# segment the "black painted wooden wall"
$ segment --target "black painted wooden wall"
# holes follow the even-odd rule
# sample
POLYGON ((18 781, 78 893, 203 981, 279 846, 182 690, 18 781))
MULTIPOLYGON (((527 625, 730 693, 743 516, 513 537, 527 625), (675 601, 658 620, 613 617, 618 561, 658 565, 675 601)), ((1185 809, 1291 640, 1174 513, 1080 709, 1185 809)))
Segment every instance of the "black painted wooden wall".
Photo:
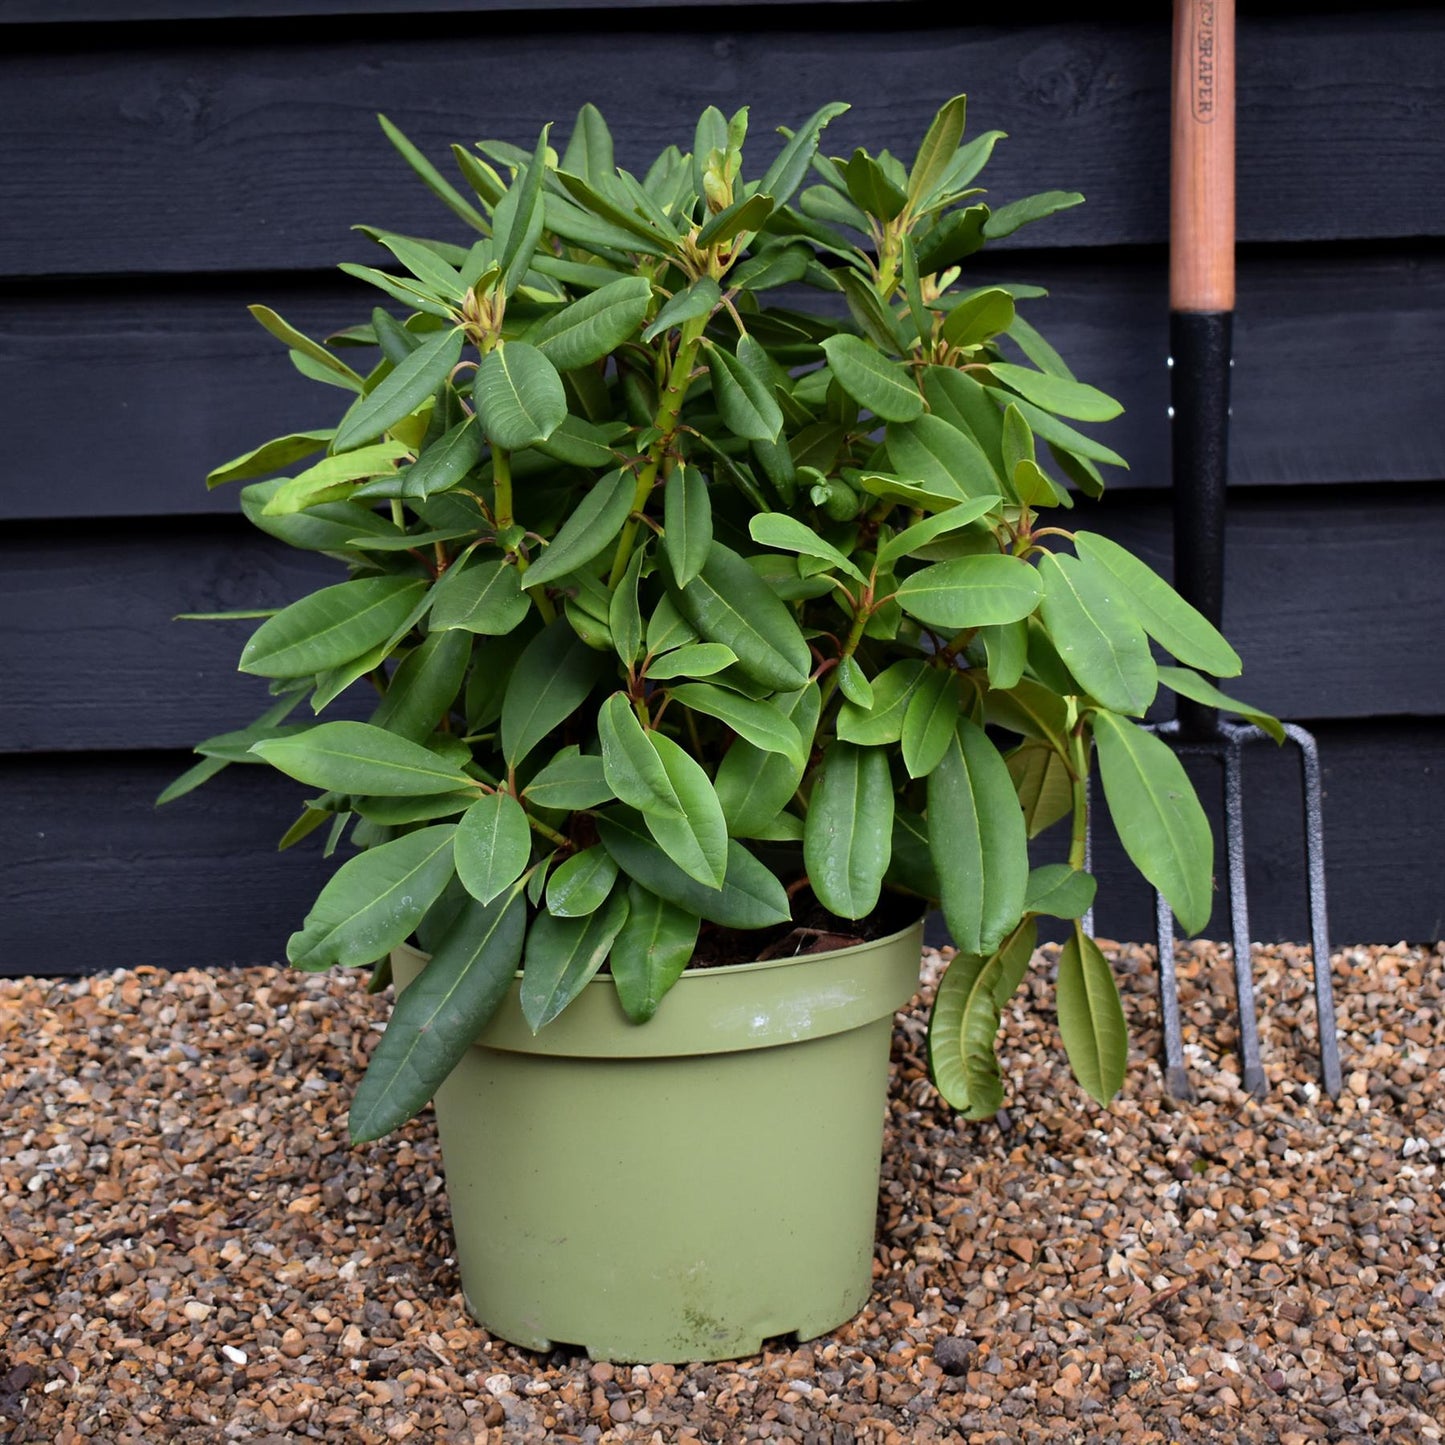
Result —
MULTIPOLYGON (((972 128, 1010 132, 988 174, 994 195, 1077 187, 1089 202, 991 252, 984 275, 1049 285, 1048 332, 1080 372, 1127 402, 1111 440, 1134 464, 1092 520, 1167 570, 1167 7, 1037 5, 1002 24, 936 3, 586 0, 0 0, 0 390, 5 416, 0 554, 0 973, 275 960, 325 872, 317 852, 274 853, 301 793, 258 769, 232 769, 206 789, 158 812, 152 798, 187 763, 190 744, 258 713, 258 685, 233 667, 248 625, 180 624, 173 613, 289 602, 327 565, 271 546, 240 522, 233 491, 205 492, 207 468, 294 423, 312 424, 315 399, 243 308, 264 300, 310 331, 357 319, 373 304, 333 263, 370 257, 355 221, 441 235, 449 220, 394 156, 373 119, 384 110, 433 155, 485 134, 525 143, 593 98, 611 119, 623 164, 644 162, 706 103, 751 105, 755 137, 837 98, 856 106, 828 133, 829 150, 912 141, 942 99, 966 89, 972 128)), ((1243 5, 1239 27, 1239 296, 1226 627, 1247 660, 1238 692, 1315 729, 1322 749, 1333 934, 1341 942, 1439 939, 1445 912, 1445 13, 1437 5, 1281 4, 1243 5)), ((1259 753, 1248 782, 1251 906, 1257 937, 1303 937, 1297 781, 1291 756, 1259 753)), ((1101 931, 1147 937, 1148 896, 1133 886, 1099 908, 1101 931)), ((1105 890, 1124 871, 1104 847, 1105 890)))

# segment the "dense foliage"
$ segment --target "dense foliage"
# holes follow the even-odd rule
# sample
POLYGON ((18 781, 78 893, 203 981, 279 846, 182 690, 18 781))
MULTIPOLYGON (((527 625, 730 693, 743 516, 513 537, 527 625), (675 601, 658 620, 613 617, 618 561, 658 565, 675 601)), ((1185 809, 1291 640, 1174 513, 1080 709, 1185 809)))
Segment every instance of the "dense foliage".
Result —
MULTIPOLYGON (((167 792, 176 797, 229 761, 264 761, 317 790, 285 844, 324 824, 363 849, 339 867, 287 949, 298 968, 373 964, 415 932, 433 959, 398 1004, 351 1111, 354 1138, 376 1138, 424 1105, 522 968, 521 1006, 540 1030, 607 964, 630 1017, 651 1017, 709 924, 752 930, 787 921, 803 883, 836 916, 865 918, 891 887, 940 903, 960 951, 940 991, 931 1046, 938 1087, 970 1116, 993 1112, 1003 1095, 993 1046, 1001 1010, 1029 963, 1040 913, 1079 921, 1094 898, 1082 851, 1091 767, 1129 854, 1192 932, 1210 915, 1211 833, 1177 759, 1138 723, 1161 684, 1218 703, 1207 679, 1240 670, 1230 645, 1144 564, 1104 537, 1052 521, 1122 459, 1072 424, 1108 421, 1119 404, 1077 378, 1022 314, 1038 288, 967 285, 964 264, 988 242, 1083 199, 1054 191, 991 208, 973 183, 1001 134, 965 141, 963 96, 940 110, 909 167, 886 152, 827 158, 819 135, 844 106, 822 107, 752 180, 742 170, 747 114, 703 113, 689 154, 670 146, 640 180, 617 166, 602 116, 585 106, 559 159, 545 129, 530 153, 498 141, 455 150, 465 196, 385 120, 390 140, 475 239, 468 245, 368 230, 396 267, 344 266, 394 303, 320 344, 262 306, 252 310, 304 374, 350 399, 337 424, 271 441, 211 473, 211 485, 247 479, 243 511, 273 537, 344 560, 350 576, 266 617, 244 648, 240 669, 270 679, 277 704, 249 728, 200 745, 203 761, 167 792), (295 721, 357 687, 377 692, 369 721, 295 721), (1030 840, 1070 818, 1068 860, 1031 868, 1030 840), (1184 666, 1160 666, 1151 640, 1184 666)), ((1102 1101, 1123 1081, 1125 1024, 1107 962, 1077 921, 1059 967, 1062 1036, 1081 1084, 1102 1101)))

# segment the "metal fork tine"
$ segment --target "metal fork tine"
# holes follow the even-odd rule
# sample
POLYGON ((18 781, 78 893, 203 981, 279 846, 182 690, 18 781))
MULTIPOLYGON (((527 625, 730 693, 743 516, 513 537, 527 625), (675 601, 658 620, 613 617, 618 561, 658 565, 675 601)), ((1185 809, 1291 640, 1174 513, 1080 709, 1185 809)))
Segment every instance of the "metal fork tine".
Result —
POLYGON ((1251 729, 1237 729, 1221 724, 1225 739, 1223 755, 1226 845, 1242 1078, 1244 1089, 1257 1098, 1267 1094, 1268 1086, 1261 1062, 1252 972, 1252 950, 1248 920, 1243 825, 1242 738, 1251 729))
POLYGON ((1156 891, 1155 898, 1160 1003, 1164 1042, 1165 1066, 1164 1073, 1165 1091, 1170 1098, 1182 1103, 1193 1102, 1196 1096, 1184 1062, 1177 976, 1175 964, 1172 909, 1162 895, 1156 891))

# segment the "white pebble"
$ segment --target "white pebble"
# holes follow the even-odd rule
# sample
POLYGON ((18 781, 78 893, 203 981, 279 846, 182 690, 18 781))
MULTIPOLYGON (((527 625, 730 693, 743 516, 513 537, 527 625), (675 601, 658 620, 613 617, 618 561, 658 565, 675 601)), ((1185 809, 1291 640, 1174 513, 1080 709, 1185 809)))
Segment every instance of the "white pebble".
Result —
POLYGON ((1405 1140, 1401 1150, 1403 1157, 1409 1158, 1426 1151, 1430 1146, 1428 1140, 1423 1137, 1410 1137, 1405 1140))
POLYGON ((494 1396, 499 1397, 512 1391, 512 1381, 510 1375, 502 1373, 498 1373, 489 1376, 484 1380, 485 1388, 494 1396))
POLYGON ((227 1360, 238 1366, 244 1366, 247 1362, 248 1357, 244 1351, 234 1346, 228 1344, 222 1346, 222 1353, 227 1360))

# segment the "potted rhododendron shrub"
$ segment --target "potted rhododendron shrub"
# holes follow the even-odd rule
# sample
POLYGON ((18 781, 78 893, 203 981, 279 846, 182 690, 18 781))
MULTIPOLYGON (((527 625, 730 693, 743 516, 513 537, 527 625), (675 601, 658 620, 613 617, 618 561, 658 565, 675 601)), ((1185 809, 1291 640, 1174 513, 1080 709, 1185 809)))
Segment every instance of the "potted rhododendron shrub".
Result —
POLYGON ((968 1118, 994 1113, 1004 1095, 994 1047, 1001 1011, 1031 965, 1040 915, 1073 921, 1056 980, 1061 1039, 1083 1089, 1106 1101, 1124 1080, 1126 1026, 1108 963, 1080 923, 1095 895, 1083 854, 1091 774, 1129 855, 1192 931, 1209 917, 1211 834, 1178 761, 1139 723, 1160 685, 1229 707, 1206 679, 1239 672, 1231 646, 1141 561, 1077 520, 1120 457, 1079 426, 1108 421, 1120 406, 1073 374, 1031 323, 1042 291, 969 280, 984 245, 1082 200, 1065 191, 987 201, 976 181, 1001 134, 966 137, 962 95, 940 109, 911 158, 821 146, 835 103, 744 157, 747 115, 704 110, 693 133, 638 175, 618 166, 603 117, 585 105, 565 141, 456 146, 453 183, 386 120, 385 133, 451 215, 445 240, 372 229, 380 264, 342 268, 381 293, 368 319, 319 342, 260 305, 253 312, 322 392, 317 429, 272 440, 214 471, 256 526, 285 543, 337 559, 337 578, 264 619, 241 651, 240 670, 269 680, 275 705, 248 728, 208 742, 172 798, 230 761, 262 761, 313 789, 284 845, 324 828, 342 860, 286 949, 298 969, 367 964, 403 986, 349 1110, 353 1139, 377 1139, 435 1098, 464 1290, 478 1320, 521 1345, 581 1344, 598 1358, 683 1360, 751 1353, 771 1333, 824 1333, 858 1310, 868 1293, 892 1016, 916 990, 922 913, 940 906, 959 950, 938 990, 929 1043, 938 1090, 968 1118))

